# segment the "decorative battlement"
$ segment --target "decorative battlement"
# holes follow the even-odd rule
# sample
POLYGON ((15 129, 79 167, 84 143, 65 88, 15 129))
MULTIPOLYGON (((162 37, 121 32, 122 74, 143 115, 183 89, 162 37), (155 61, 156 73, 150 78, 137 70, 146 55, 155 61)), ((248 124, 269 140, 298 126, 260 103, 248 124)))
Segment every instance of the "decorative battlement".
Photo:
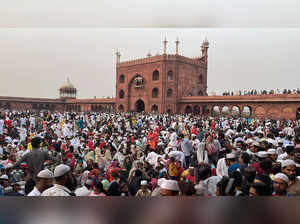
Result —
POLYGON ((170 61, 175 61, 175 60, 191 64, 199 65, 203 65, 205 64, 203 60, 201 60, 205 58, 203 57, 190 58, 179 55, 171 54, 167 54, 165 55, 159 55, 145 58, 141 58, 123 62, 117 63, 117 67, 126 67, 136 65, 146 64, 149 63, 153 63, 165 60, 170 61))

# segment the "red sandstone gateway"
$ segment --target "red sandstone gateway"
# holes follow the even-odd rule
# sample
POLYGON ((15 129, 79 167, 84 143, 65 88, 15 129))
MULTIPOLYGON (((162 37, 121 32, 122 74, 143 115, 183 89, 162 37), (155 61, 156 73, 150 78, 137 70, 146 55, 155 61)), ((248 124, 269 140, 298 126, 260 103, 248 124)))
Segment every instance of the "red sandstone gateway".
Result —
POLYGON ((0 109, 65 111, 120 112, 125 111, 171 113, 191 113, 204 115, 227 116, 233 115, 262 118, 266 117, 275 119, 279 118, 290 119, 300 119, 300 94, 247 95, 243 96, 207 96, 207 79, 208 53, 209 43, 206 39, 201 46, 201 55, 196 58, 190 58, 180 55, 178 51, 179 41, 175 41, 176 47, 176 54, 166 54, 167 39, 163 41, 164 47, 163 54, 154 56, 148 54, 146 58, 121 62, 120 60, 121 54, 117 51, 116 70, 116 98, 76 99, 77 89, 71 84, 69 80, 59 89, 60 99, 20 98, 22 97, 0 97, 0 109))

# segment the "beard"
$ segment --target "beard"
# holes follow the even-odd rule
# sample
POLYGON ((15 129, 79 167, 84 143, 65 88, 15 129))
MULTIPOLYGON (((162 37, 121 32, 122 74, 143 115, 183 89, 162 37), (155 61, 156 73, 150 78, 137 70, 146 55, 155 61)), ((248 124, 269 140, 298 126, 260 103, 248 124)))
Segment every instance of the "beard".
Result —
POLYGON ((288 175, 289 180, 294 181, 296 180, 296 175, 288 175))

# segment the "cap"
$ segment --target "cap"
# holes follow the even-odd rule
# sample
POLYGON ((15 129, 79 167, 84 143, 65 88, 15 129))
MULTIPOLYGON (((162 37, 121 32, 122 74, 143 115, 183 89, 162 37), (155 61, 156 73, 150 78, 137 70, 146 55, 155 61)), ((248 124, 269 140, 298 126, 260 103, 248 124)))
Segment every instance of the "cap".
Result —
POLYGON ((235 159, 235 157, 236 157, 234 153, 229 153, 227 154, 226 155, 226 159, 235 159))
POLYGON ((6 175, 2 175, 1 177, 0 175, 0 179, 3 180, 8 180, 8 176, 6 175))
POLYGON ((41 171, 37 174, 38 179, 39 178, 45 179, 49 179, 53 178, 53 174, 50 170, 46 169, 41 171))
POLYGON ((250 144, 253 143, 253 140, 249 138, 249 139, 246 140, 246 144, 250 144))
POLYGON ((289 180, 288 176, 282 173, 277 173, 274 177, 274 179, 280 179, 284 181, 288 184, 289 180))
POLYGON ((277 154, 275 149, 269 149, 267 152, 271 155, 277 154))
POLYGON ((56 166, 54 171, 54 175, 55 179, 56 177, 60 177, 67 173, 71 170, 70 167, 64 164, 59 164, 61 165, 56 166))
POLYGON ((74 193, 75 193, 76 196, 88 196, 91 192, 90 191, 83 187, 76 189, 74 193))
POLYGON ((160 188, 161 187, 163 183, 166 179, 164 178, 160 178, 159 180, 158 178, 157 184, 160 188))
POLYGON ((146 185, 147 187, 147 181, 146 180, 142 180, 141 182, 141 186, 145 185, 144 186, 146 185))
POLYGON ((163 189, 174 191, 179 191, 179 189, 178 182, 174 180, 164 180, 161 186, 162 190, 163 189))
POLYGON ((295 162, 293 160, 287 159, 285 161, 284 159, 281 163, 281 167, 283 168, 289 166, 296 166, 295 162))
POLYGON ((260 146, 259 142, 255 141, 251 144, 258 147, 260 147, 260 146))
POLYGON ((267 158, 269 155, 269 153, 265 151, 259 151, 257 154, 258 157, 263 158, 267 158))

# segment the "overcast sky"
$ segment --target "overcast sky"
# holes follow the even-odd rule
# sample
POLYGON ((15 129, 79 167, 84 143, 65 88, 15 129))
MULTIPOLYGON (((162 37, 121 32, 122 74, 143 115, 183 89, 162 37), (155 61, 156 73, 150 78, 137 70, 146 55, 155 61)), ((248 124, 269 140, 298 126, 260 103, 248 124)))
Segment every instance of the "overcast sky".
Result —
POLYGON ((285 1, 268 0, 260 1, 215 0, 205 1, 155 1, 140 1, 130 0, 118 2, 110 1, 83 1, 77 0, 67 1, 36 1, 32 0, 22 1, 10 0, 1 3, 0 12, 0 72, 1 82, 0 95, 11 96, 40 97, 47 97, 54 98, 58 97, 58 89, 68 77, 78 89, 80 98, 108 96, 115 94, 115 51, 118 47, 122 55, 121 61, 145 57, 150 49, 152 54, 162 51, 162 39, 166 36, 169 41, 167 51, 172 54, 176 51, 174 42, 178 36, 180 40, 180 54, 189 57, 199 56, 201 44, 206 35, 210 41, 208 73, 208 89, 216 91, 258 88, 296 88, 300 86, 299 62, 300 16, 298 12, 300 1, 289 0, 285 1))

